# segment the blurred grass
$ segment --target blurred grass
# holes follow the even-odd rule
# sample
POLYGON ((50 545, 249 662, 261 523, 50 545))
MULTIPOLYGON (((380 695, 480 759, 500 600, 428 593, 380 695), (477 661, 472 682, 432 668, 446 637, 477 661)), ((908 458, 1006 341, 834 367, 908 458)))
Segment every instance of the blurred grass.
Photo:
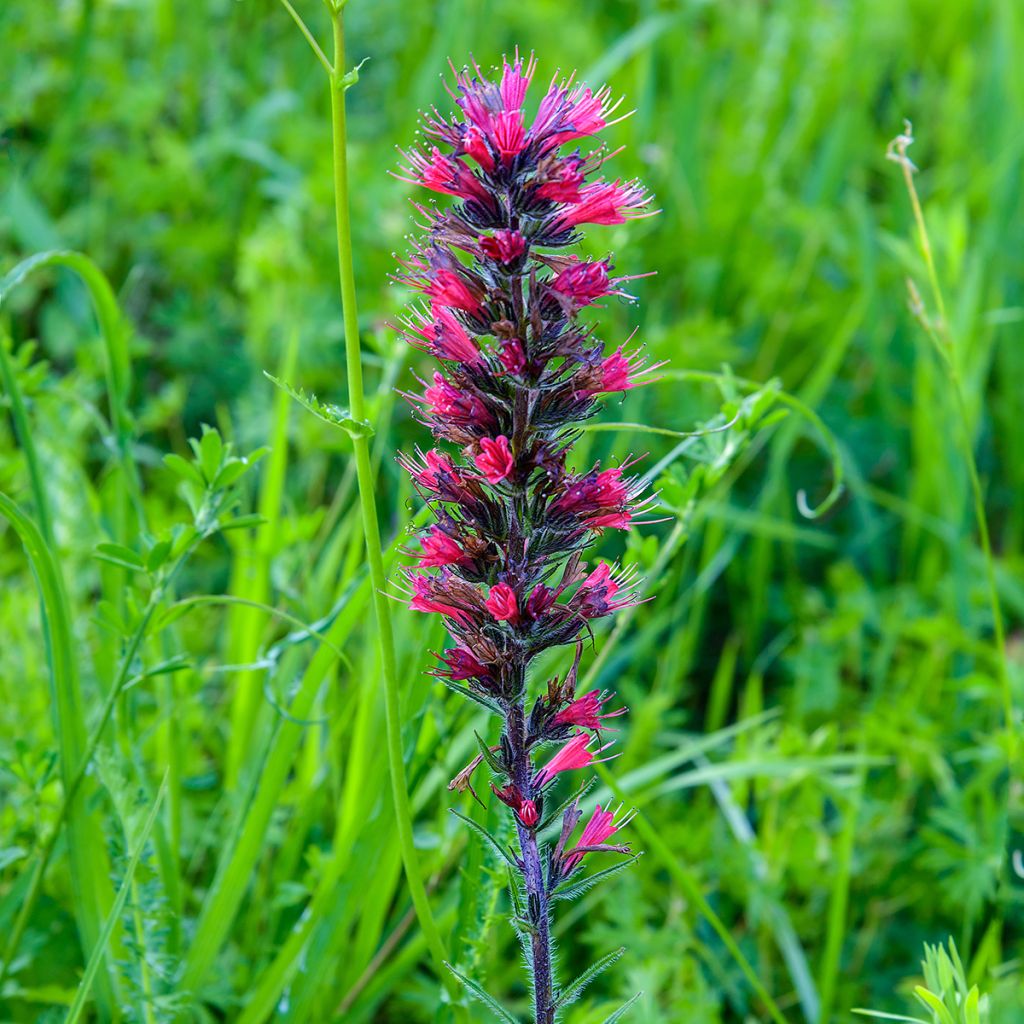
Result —
MULTIPOLYGON (((629 952, 566 1017, 573 1024, 597 1021, 642 987, 634 1020, 710 1023, 768 1018, 736 962, 689 898, 680 871, 695 882, 790 1022, 805 1020, 812 985, 821 1024, 848 1022, 852 1005, 909 1013, 899 989, 917 970, 921 945, 954 936, 971 978, 993 995, 993 1022, 1024 1020, 1022 886, 1008 859, 1024 831, 1020 778, 1007 779, 998 661, 953 404, 940 366, 906 303, 905 277, 925 282, 906 194, 884 148, 910 117, 919 139, 912 152, 960 366, 992 538, 1016 708, 1024 699, 1023 221, 1019 186, 1024 158, 1024 12, 1014 0, 565 4, 539 0, 408 4, 352 0, 346 12, 351 63, 369 57, 348 97, 356 272, 386 561, 395 566, 416 506, 392 455, 424 439, 393 392, 420 363, 384 325, 407 297, 387 280, 411 223, 406 187, 388 176, 423 107, 451 104, 439 81, 448 57, 488 64, 516 46, 539 54, 542 81, 560 66, 611 84, 637 113, 613 130, 617 173, 642 176, 659 197, 660 218, 590 233, 588 251, 613 250, 621 273, 659 272, 635 285, 641 304, 602 310, 603 336, 624 338, 631 328, 674 373, 608 409, 605 419, 685 432, 717 410, 715 388, 673 374, 731 364, 738 376, 781 384, 817 412, 839 441, 847 496, 823 522, 801 520, 794 494, 819 503, 833 482, 814 432, 794 417, 761 434, 689 520, 642 528, 626 545, 655 595, 584 669, 631 705, 614 774, 673 859, 650 855, 563 914, 563 977, 622 944, 629 952)), ((62 842, 1 1000, 4 1020, 31 1021, 70 1007, 91 949, 78 941, 83 909, 98 932, 113 892, 134 881, 107 976, 129 1018, 434 1021, 439 987, 403 888, 382 743, 384 712, 349 442, 275 393, 264 369, 338 401, 345 387, 331 207, 328 96, 303 40, 271 0, 213 0, 204 6, 76 0, 54 8, 17 2, 0 8, 0 272, 41 249, 87 252, 114 286, 132 369, 108 365, 86 291, 70 272, 43 270, 4 296, 0 330, 14 341, 0 422, 0 488, 32 516, 63 579, 86 728, 92 729, 145 601, 126 570, 95 559, 96 544, 115 542, 141 554, 188 514, 160 457, 211 423, 244 451, 273 442, 273 453, 244 482, 246 507, 267 520, 200 546, 166 599, 211 593, 256 602, 164 605, 132 669, 173 668, 127 689, 102 748, 127 779, 95 769, 85 821, 102 829, 106 905, 86 897, 62 842), (169 765, 167 791, 142 874, 126 873, 121 785, 153 798, 169 765), (187 997, 175 981, 201 915, 217 915, 219 941, 202 950, 204 981, 187 997)), ((522 1011, 515 944, 501 915, 500 868, 451 821, 447 780, 472 757, 485 722, 425 676, 438 627, 395 606, 406 758, 421 864, 453 953, 522 1011)), ((10 529, 0 537, 0 934, 10 928, 36 850, 60 809, 59 755, 71 749, 53 726, 39 595, 19 541, 10 529)), ((579 461, 646 451, 648 470, 675 449, 676 439, 626 430, 587 433, 579 461)), ((299 6, 324 43, 328 19, 311 0, 299 6)))

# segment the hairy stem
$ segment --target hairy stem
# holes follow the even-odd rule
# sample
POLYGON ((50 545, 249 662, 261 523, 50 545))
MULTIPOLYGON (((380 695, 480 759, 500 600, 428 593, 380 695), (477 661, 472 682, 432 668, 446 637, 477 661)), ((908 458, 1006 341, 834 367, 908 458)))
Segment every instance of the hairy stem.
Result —
MULTIPOLYGON (((522 824, 517 818, 516 823, 523 866, 522 875, 527 897, 527 913, 531 928, 530 938, 536 1024, 554 1024, 551 942, 548 894, 535 832, 522 824)), ((510 777, 521 793, 530 793, 533 766, 527 749, 524 699, 520 698, 510 709, 506 721, 506 735, 511 753, 510 777)))

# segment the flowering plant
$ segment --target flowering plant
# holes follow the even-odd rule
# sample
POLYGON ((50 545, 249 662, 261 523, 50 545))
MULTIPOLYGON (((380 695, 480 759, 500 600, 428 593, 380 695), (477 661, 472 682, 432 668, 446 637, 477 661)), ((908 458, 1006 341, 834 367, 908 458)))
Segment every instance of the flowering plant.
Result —
MULTIPOLYGON (((633 574, 606 562, 587 568, 581 554, 603 530, 628 530, 643 506, 640 481, 627 475, 628 465, 576 470, 568 462, 581 423, 597 413, 601 395, 629 390, 650 377, 640 348, 608 350, 579 314, 602 298, 627 295, 609 260, 584 260, 569 252, 584 224, 616 224, 649 214, 649 196, 639 182, 594 178, 610 155, 602 148, 585 153, 579 145, 613 122, 610 92, 553 80, 528 126, 523 103, 536 66, 516 55, 493 83, 477 69, 455 74, 458 117, 448 120, 434 110, 426 120, 427 148, 406 152, 403 179, 459 200, 448 209, 418 206, 426 227, 399 277, 424 295, 401 323, 409 342, 439 358, 442 367, 411 401, 436 440, 451 446, 399 458, 436 519, 421 538, 417 567, 405 570, 412 609, 442 615, 455 644, 441 655, 437 674, 448 686, 501 717, 501 736, 452 781, 455 788, 470 788, 473 771, 485 760, 496 779, 491 788, 512 814, 519 847, 514 853, 483 832, 512 869, 513 918, 531 971, 536 1024, 549 1024, 620 951, 610 954, 567 987, 555 989, 550 919, 552 902, 581 890, 627 862, 583 877, 583 866, 593 855, 630 853, 629 846, 612 841, 629 819, 598 805, 579 833, 581 792, 560 808, 551 807, 550 787, 559 775, 608 759, 604 724, 626 710, 605 710, 612 698, 604 691, 576 694, 578 663, 590 622, 636 602, 633 574), (576 646, 575 660, 528 708, 528 669, 536 657, 557 646, 576 646), (549 825, 558 840, 545 842, 549 825)), ((470 991, 506 1020, 514 1019, 477 985, 452 969, 470 991)))

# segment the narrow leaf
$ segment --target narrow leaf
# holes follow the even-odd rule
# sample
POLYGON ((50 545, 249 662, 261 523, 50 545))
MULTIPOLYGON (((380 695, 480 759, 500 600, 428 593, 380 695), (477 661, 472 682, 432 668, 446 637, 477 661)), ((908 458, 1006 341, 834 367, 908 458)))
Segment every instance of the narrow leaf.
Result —
POLYGON ((167 788, 168 775, 166 771, 161 786, 136 843, 120 886, 89 960, 72 1005, 65 1019, 65 1024, 77 1024, 88 1000, 96 974, 103 959, 105 949, 119 920, 128 895, 135 872, 147 844, 167 788))
POLYGON ((486 828, 455 809, 450 807, 450 812, 459 818, 471 827, 475 831, 514 869, 518 871, 519 867, 514 858, 486 828))
POLYGON ((516 1018, 503 1007, 478 984, 459 972, 455 967, 446 961, 444 965, 465 987, 470 994, 487 1007, 496 1015, 497 1019, 508 1024, 519 1024, 516 1018))
POLYGON ((453 691, 475 702, 486 709, 491 713, 501 715, 501 709, 497 704, 486 697, 476 693, 468 688, 448 679, 442 678, 444 685, 453 691))
POLYGON ((554 1004, 555 1008, 571 1004, 580 996, 587 985, 606 969, 619 960, 625 952, 625 947, 621 947, 607 954, 586 970, 569 985, 562 989, 554 1004))
POLYGON ((621 1007, 604 1020, 603 1024, 616 1024, 623 1016, 626 1012, 643 994, 642 990, 636 994, 621 1007))
POLYGON ((571 900, 585 893, 607 877, 625 869, 633 864, 641 857, 643 853, 638 853, 628 859, 575 882, 567 881, 555 889, 552 894, 552 899, 561 900, 571 900))
POLYGON ((506 774, 506 769, 478 732, 474 731, 474 735, 476 738, 481 753, 493 774, 500 776, 506 774))

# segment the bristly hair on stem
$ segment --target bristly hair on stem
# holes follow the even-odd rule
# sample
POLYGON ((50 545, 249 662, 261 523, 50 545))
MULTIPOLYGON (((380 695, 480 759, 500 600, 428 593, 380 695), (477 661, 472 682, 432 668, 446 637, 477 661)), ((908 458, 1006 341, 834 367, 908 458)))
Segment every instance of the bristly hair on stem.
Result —
MULTIPOLYGON (((628 390, 652 379, 640 345, 607 346, 581 318, 584 309, 612 296, 630 300, 609 259, 584 260, 571 251, 586 224, 610 225, 652 214, 649 195, 640 183, 597 175, 611 155, 589 141, 612 122, 618 105, 609 92, 555 77, 528 125, 523 103, 537 64, 516 54, 490 79, 478 67, 453 73, 457 115, 449 119, 433 109, 425 118, 426 146, 406 151, 397 177, 456 200, 446 206, 416 205, 424 229, 395 277, 423 295, 397 327, 411 344, 435 356, 441 365, 408 401, 440 446, 398 457, 435 519, 419 539, 416 566, 404 571, 410 608, 441 615, 455 644, 441 654, 434 675, 499 716, 501 736, 481 738, 481 753, 449 787, 462 792, 484 760, 493 777, 491 791, 510 810, 519 846, 513 853, 485 834, 512 868, 513 923, 522 942, 531 976, 535 1024, 552 1024, 592 977, 619 956, 607 956, 567 988, 558 989, 553 969, 552 904, 581 892, 610 870, 584 875, 589 860, 630 853, 630 846, 614 841, 631 816, 598 806, 584 824, 578 797, 547 817, 544 808, 557 776, 609 759, 608 721, 624 713, 605 690, 576 693, 578 665, 591 622, 637 602, 634 573, 603 561, 588 568, 582 554, 604 530, 628 530, 644 507, 643 486, 624 465, 573 467, 570 458, 581 424, 599 412, 601 396, 628 390), (569 667, 534 697, 529 694, 530 663, 554 646, 576 651, 569 667)), ((470 994, 505 1020, 515 1020, 481 985, 451 968, 470 994)))

